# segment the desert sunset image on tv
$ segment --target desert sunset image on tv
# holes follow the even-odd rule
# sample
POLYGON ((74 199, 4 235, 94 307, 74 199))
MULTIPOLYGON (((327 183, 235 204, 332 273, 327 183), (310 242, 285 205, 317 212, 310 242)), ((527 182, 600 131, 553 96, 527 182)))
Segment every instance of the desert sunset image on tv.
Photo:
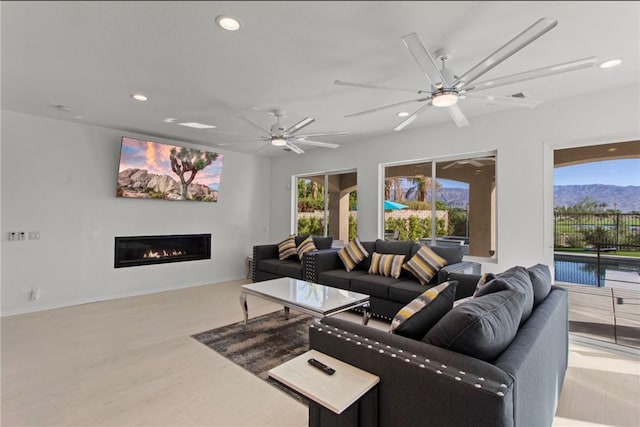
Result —
POLYGON ((134 198, 217 202, 224 158, 223 154, 205 151, 192 148, 164 144, 131 138, 122 137, 117 189, 117 197, 134 198))

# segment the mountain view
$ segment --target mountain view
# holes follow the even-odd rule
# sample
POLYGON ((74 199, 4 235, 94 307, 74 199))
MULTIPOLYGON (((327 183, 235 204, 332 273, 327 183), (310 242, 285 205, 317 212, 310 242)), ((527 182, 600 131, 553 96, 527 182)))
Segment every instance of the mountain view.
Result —
MULTIPOLYGON (((640 186, 620 186, 612 185, 592 184, 590 185, 558 185, 554 186, 554 207, 571 206, 582 201, 587 197, 600 203, 606 203, 605 209, 617 209, 624 213, 635 211, 640 212, 640 186)), ((447 206, 465 207, 468 200, 468 190, 459 188, 440 188, 437 193, 438 199, 444 201, 447 206)))

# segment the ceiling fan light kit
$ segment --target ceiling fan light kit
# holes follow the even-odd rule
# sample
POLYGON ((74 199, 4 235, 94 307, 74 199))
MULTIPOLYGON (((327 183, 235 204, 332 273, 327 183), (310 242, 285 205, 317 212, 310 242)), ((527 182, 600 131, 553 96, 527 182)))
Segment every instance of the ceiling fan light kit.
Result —
POLYGON ((459 106, 458 100, 476 99, 495 104, 533 108, 543 101, 519 97, 475 94, 469 92, 511 84, 590 67, 597 63, 597 58, 591 57, 545 67, 484 81, 474 84, 477 79, 555 27, 558 23, 555 19, 541 18, 508 42, 464 73, 460 77, 456 76, 453 70, 446 67, 444 63, 452 57, 445 50, 436 51, 436 58, 443 63, 440 70, 436 61, 418 34, 412 33, 402 37, 402 41, 429 83, 430 90, 397 89, 388 87, 359 83, 352 83, 336 80, 335 85, 351 86, 370 89, 408 91, 422 95, 421 97, 375 108, 357 113, 350 114, 344 117, 354 117, 393 108, 403 104, 418 102, 424 104, 394 128, 395 132, 405 128, 430 106, 446 109, 452 119, 458 127, 466 127, 469 123, 459 106))

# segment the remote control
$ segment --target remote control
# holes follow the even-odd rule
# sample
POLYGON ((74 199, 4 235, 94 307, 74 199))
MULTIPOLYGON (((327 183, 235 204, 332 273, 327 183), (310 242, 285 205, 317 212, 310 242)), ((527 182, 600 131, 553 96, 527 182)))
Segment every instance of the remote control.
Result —
POLYGON ((325 373, 329 375, 333 375, 336 371, 323 363, 313 358, 312 358, 308 360, 308 363, 317 368, 321 370, 325 373))

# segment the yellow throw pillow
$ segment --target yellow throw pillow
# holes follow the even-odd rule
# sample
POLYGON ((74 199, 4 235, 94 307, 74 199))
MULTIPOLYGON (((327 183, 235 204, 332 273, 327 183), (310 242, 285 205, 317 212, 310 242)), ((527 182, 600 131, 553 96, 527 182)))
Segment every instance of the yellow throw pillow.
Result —
POLYGON ((419 281, 422 285, 426 285, 437 273, 440 269, 448 264, 446 260, 438 255, 430 248, 425 243, 409 261, 402 266, 405 269, 413 274, 419 281))
POLYGON ((284 260, 288 258, 293 255, 297 255, 297 250, 295 242, 295 235, 290 235, 290 236, 278 244, 279 256, 279 260, 284 260))
POLYGON ((338 252, 338 256, 342 261, 344 265, 347 272, 351 271, 360 262, 370 255, 369 254, 364 247, 360 241, 358 237, 352 240, 343 248, 338 252))
POLYGON ((369 274, 380 275, 387 277, 399 278, 405 257, 405 255, 382 254, 374 252, 372 255, 372 262, 369 270, 369 274))
POLYGON ((297 248, 297 253, 299 258, 302 263, 303 259, 303 256, 308 252, 313 251, 317 249, 314 243, 312 236, 308 236, 297 248))

